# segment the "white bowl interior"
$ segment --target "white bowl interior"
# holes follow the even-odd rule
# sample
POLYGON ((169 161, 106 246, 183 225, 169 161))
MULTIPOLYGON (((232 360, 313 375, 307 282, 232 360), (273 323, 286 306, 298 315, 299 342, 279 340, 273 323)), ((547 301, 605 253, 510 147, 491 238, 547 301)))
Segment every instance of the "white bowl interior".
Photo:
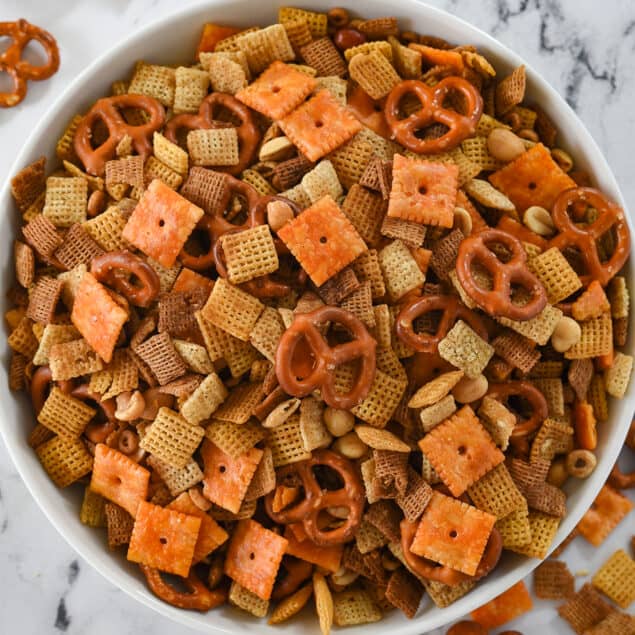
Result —
MULTIPOLYGON (((1 337, 0 347, 3 363, 0 368, 1 431, 12 458, 26 485, 51 522, 80 555, 113 583, 140 601, 179 623, 202 630, 237 633, 245 629, 255 633, 269 633, 299 629, 316 634, 318 630, 312 615, 275 628, 234 609, 225 608, 205 614, 182 611, 161 602, 148 591, 136 566, 109 552, 103 532, 84 527, 78 519, 82 488, 72 487, 60 492, 48 478, 25 439, 35 421, 30 404, 24 395, 16 396, 8 390, 7 371, 10 352, 5 337, 1 337)), ((278 2, 243 0, 210 0, 157 22, 138 32, 104 55, 77 78, 47 113, 17 156, 12 174, 44 153, 54 166, 56 141, 73 115, 86 110, 96 98, 107 95, 112 81, 130 76, 135 61, 141 59, 157 63, 191 62, 202 24, 209 21, 246 26, 276 22, 278 2)), ((442 36, 451 42, 474 44, 503 72, 523 63, 519 57, 484 33, 455 17, 414 0, 402 0, 398 3, 381 0, 366 0, 361 7, 351 0, 328 2, 321 0, 300 0, 288 3, 295 6, 325 10, 333 6, 344 6, 369 18, 396 14, 402 27, 442 36)), ((426 599, 415 620, 408 620, 397 610, 379 623, 346 629, 348 633, 380 634, 389 630, 396 635, 420 633, 449 623, 491 599, 528 574, 539 562, 507 553, 495 571, 466 596, 446 609, 439 609, 426 599)), ((594 141, 577 117, 555 91, 528 67, 528 95, 548 112, 561 132, 561 139, 580 167, 592 174, 595 185, 624 206, 617 183, 594 141)), ((594 473, 585 481, 568 484, 568 515, 561 524, 554 547, 572 530, 603 484, 619 452, 634 409, 635 388, 632 382, 625 399, 611 402, 611 421, 599 427, 598 464, 594 473)), ((12 241, 18 230, 18 218, 6 183, 0 195, 0 237, 3 287, 7 290, 13 283, 12 241)), ((627 264, 627 275, 632 281, 635 259, 627 264)), ((4 292, 1 299, 3 312, 9 308, 4 292)))

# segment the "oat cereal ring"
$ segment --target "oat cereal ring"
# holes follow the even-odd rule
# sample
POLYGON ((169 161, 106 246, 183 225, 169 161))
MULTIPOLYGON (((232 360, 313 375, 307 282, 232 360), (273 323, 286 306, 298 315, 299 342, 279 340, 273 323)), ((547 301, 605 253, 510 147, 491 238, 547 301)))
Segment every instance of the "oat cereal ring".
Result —
POLYGON ((524 437, 534 432, 540 425, 548 415, 548 407, 546 399, 540 391, 529 382, 521 381, 510 381, 505 383, 491 384, 488 390, 487 395, 504 403, 505 404, 510 397, 519 397, 527 401, 532 410, 532 414, 527 418, 523 418, 516 413, 517 422, 511 434, 511 438, 524 437))

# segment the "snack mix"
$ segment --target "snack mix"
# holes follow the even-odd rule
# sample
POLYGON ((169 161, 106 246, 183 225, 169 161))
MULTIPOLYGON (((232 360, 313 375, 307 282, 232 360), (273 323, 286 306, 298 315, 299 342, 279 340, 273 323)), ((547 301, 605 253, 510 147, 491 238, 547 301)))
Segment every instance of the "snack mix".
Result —
MULTIPOLYGON (((629 233, 622 209, 592 185, 592 176, 576 168, 546 113, 526 99, 524 66, 502 77, 474 47, 401 30, 395 18, 353 19, 344 8, 322 13, 282 7, 275 25, 244 29, 205 23, 193 65, 173 67, 142 61, 86 112, 72 117, 56 148, 60 163, 48 176, 44 157, 22 170, 12 181, 13 196, 24 223, 15 245, 16 286, 10 290, 10 388, 30 392, 36 420, 28 441, 57 487, 83 487, 80 522, 105 531, 108 546, 139 565, 151 591, 172 606, 203 611, 228 603, 275 624, 289 620, 313 598, 321 630, 376 621, 396 607, 409 618, 433 604, 446 608, 494 570, 504 550, 544 560, 567 509, 564 481, 587 478, 596 465, 597 428, 609 419, 610 398, 625 396, 634 358, 619 351, 629 335, 629 292, 621 270, 630 253, 629 233)), ((535 575, 540 597, 567 599, 560 611, 579 633, 603 633, 626 623, 598 592, 625 608, 633 598, 633 559, 621 550, 576 595, 567 565, 546 560, 535 575), (629 589, 615 579, 630 575, 629 589)), ((633 476, 616 471, 576 531, 598 545, 633 506, 617 489, 633 485, 633 476)), ((521 583, 481 609, 457 633, 487 632, 528 609, 532 601, 521 583)))

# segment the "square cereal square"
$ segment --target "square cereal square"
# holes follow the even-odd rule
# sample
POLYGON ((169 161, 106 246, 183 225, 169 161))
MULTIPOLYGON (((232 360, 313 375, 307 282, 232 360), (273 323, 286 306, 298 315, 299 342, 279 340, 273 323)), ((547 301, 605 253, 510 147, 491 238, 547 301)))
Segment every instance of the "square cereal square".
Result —
POLYGON ((606 561, 596 573, 592 580, 592 585, 617 604, 623 609, 628 609, 630 605, 635 599, 635 562, 623 549, 619 549, 606 561))
POLYGON ((236 41, 238 47, 246 56, 250 71, 254 76, 260 73, 276 60, 289 61, 294 59, 295 55, 285 29, 281 24, 274 24, 265 28, 239 35, 236 41))
POLYGON ((123 237, 143 252, 165 267, 172 267, 187 239, 204 213, 202 209, 193 204, 159 180, 156 179, 150 183, 129 219, 123 231, 123 237))
POLYGON ((306 210, 279 230, 278 234, 317 286, 320 286, 352 262, 366 250, 366 245, 351 223, 342 212, 337 204, 330 196, 326 196, 306 210))
POLYGON ((276 271, 279 267, 279 259, 269 225, 264 224, 238 232, 225 234, 221 239, 221 243, 226 262, 228 280, 233 284, 239 284, 276 271))
POLYGON ((484 340, 463 321, 459 319, 454 326, 440 343, 438 347, 440 356, 453 365, 463 370, 467 377, 474 378, 481 374, 494 354, 494 348, 484 340))
POLYGON ((46 196, 42 214, 58 227, 69 227, 75 223, 86 221, 86 212, 88 191, 87 181, 80 177, 48 177, 46 185, 46 196))
POLYGON ((38 422, 61 437, 68 440, 78 438, 95 415, 97 411, 82 401, 62 392, 59 387, 54 386, 37 416, 38 422))
POLYGON ((66 439, 60 436, 56 436, 51 439, 37 446, 35 451, 44 469, 57 487, 64 488, 90 473, 93 463, 93 458, 88 452, 83 442, 79 439, 66 439))
POLYGON ((410 291, 423 285, 425 281, 425 277, 407 246, 400 240, 395 240, 379 251, 378 256, 379 263, 384 279, 388 295, 394 301, 398 300, 410 291))
POLYGON ((597 591, 587 582, 579 591, 570 598, 566 604, 561 605, 558 609, 559 616, 567 621, 573 630, 579 635, 584 635, 594 626, 603 620, 610 614, 614 612, 614 608, 609 603, 605 602, 597 591))
POLYGON ((564 300, 576 291, 582 287, 582 282, 562 253, 558 248, 553 247, 532 258, 528 262, 529 269, 535 274, 546 289, 549 304, 556 304, 564 300))
POLYGON ((362 129, 362 124, 326 90, 323 90, 284 118, 280 120, 279 124, 285 134, 309 160, 316 161, 342 145, 362 129))

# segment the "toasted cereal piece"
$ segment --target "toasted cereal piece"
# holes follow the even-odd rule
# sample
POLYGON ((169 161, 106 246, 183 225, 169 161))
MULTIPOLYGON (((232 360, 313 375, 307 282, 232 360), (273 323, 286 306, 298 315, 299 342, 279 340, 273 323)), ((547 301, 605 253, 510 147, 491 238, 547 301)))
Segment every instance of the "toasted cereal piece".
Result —
POLYGON ((481 374, 494 354, 494 348, 479 336, 462 320, 458 320, 454 326, 439 344, 439 353, 441 357, 455 366, 462 369, 467 377, 474 378, 481 374))
POLYGON ((144 160, 142 156, 134 155, 112 160, 106 162, 105 171, 105 181, 107 186, 122 184, 128 184, 134 187, 142 188, 144 184, 143 173, 144 160))
POLYGON ((360 131, 362 126, 354 116, 336 101, 329 91, 322 90, 279 122, 280 127, 287 136, 309 160, 316 161, 342 145, 360 131))
POLYGON ((615 397, 620 399, 624 397, 630 381, 633 365, 633 357, 616 351, 612 366, 605 371, 604 378, 607 393, 615 397))
POLYGON ((597 357, 610 354, 613 349, 613 340, 612 323, 610 312, 604 312, 600 317, 591 319, 580 323, 581 331, 580 340, 564 353, 566 359, 580 359, 597 357))
MULTIPOLYGON (((196 461, 192 459, 182 468, 176 468, 155 456, 151 455, 146 459, 147 463, 159 476, 169 491, 170 499, 179 495, 201 482, 203 478, 203 473, 196 461)), ((151 502, 157 503, 154 496, 151 502)))
POLYGON ((442 422, 450 417, 456 410, 456 404, 453 396, 449 394, 427 407, 423 407, 419 412, 419 416, 423 430, 426 434, 442 422))
POLYGON ((144 166, 144 171, 143 175, 144 183, 149 183, 156 179, 160 180, 172 189, 176 190, 181 184, 183 180, 182 176, 151 155, 147 160, 144 166))
POLYGON ((228 128, 193 130, 188 133, 187 138, 188 153, 193 164, 199 166, 233 166, 238 164, 239 158, 238 136, 235 127, 228 128))
MULTIPOLYGON (((536 275, 547 291, 548 300, 552 305, 562 301, 581 288, 582 284, 579 277, 558 248, 551 248, 531 259, 528 265, 531 271, 536 275)), ((607 300, 607 309, 609 308, 607 300)))
POLYGON ((348 84, 346 80, 334 75, 328 75, 326 76, 316 77, 316 84, 317 82, 316 90, 325 89, 329 91, 341 105, 346 105, 347 101, 347 92, 348 84))
POLYGON ((22 228, 22 232, 27 243, 45 260, 49 260, 57 248, 62 244, 63 240, 55 225, 46 217, 42 214, 38 214, 22 228))
POLYGON ((233 580, 243 586, 263 600, 269 600, 277 573, 288 543, 286 539, 267 529, 253 520, 242 520, 237 525, 231 538, 223 571, 233 580))
POLYGON ((188 577, 201 524, 201 518, 184 514, 180 512, 162 507, 144 501, 139 504, 127 555, 128 560, 160 569, 162 571, 188 577))
POLYGON ((411 619, 415 616, 422 598, 424 590, 420 582, 403 567, 394 571, 389 578, 386 590, 386 599, 394 606, 402 610, 407 617, 411 619))
POLYGON ((191 203, 159 180, 153 180, 145 191, 123 230, 123 237, 165 267, 172 267, 179 253, 196 224, 204 214, 203 210, 191 203))
POLYGON ((300 48, 300 54, 306 64, 315 69, 318 75, 323 76, 343 77, 347 71, 346 65, 341 55, 330 38, 324 37, 311 41, 300 48))
POLYGON ((408 403, 408 407, 413 408, 419 408, 435 404, 447 396, 454 386, 460 381, 463 376, 463 371, 459 370, 457 371, 451 371, 440 375, 422 386, 413 394, 408 403))
POLYGON ((453 224, 458 184, 458 167, 451 165, 421 160, 395 155, 393 162, 393 177, 388 210, 388 217, 400 218, 427 225, 435 225, 450 228, 453 224))
POLYGON ((411 469, 408 472, 408 484, 404 493, 397 496, 396 501, 398 505, 403 512, 406 519, 412 522, 416 521, 422 514, 430 500, 433 491, 429 484, 417 473, 411 469))
POLYGON ((289 65, 279 61, 274 61, 260 76, 256 81, 236 93, 236 98, 251 108, 274 120, 281 119, 290 113, 296 108, 312 93, 316 86, 315 80, 289 65))
POLYGON ((348 296, 361 287, 360 283, 352 267, 347 267, 331 278, 324 284, 319 287, 317 291, 323 301, 329 305, 336 305, 343 301, 348 296))
POLYGON ((197 424, 204 420, 209 418, 213 413, 228 396, 228 392, 217 374, 213 373, 206 376, 202 382, 181 406, 180 411, 183 417, 191 424, 197 424))
POLYGON ((9 389, 13 391, 23 390, 26 386, 26 374, 27 358, 19 353, 12 352, 10 361, 9 372, 9 389))
POLYGON ((250 342, 263 356, 273 363, 275 363, 275 355, 279 340, 285 330, 285 328, 279 313, 274 309, 270 307, 266 307, 258 319, 250 334, 250 342))
POLYGON ((223 404, 215 413, 215 419, 235 423, 240 425, 246 423, 252 415, 255 407, 262 401, 263 396, 262 383, 253 383, 241 384, 232 390, 228 398, 223 404))
POLYGON ((156 99, 165 106, 169 107, 173 106, 175 93, 175 81, 176 73, 175 69, 164 66, 147 64, 143 62, 138 62, 128 88, 128 93, 147 95, 156 99))
POLYGON ((368 54, 373 51, 376 51, 385 56, 388 61, 392 63, 394 56, 392 47, 388 41, 377 41, 365 42, 357 46, 348 48, 344 51, 344 55, 347 62, 357 55, 362 54, 368 54))
POLYGON ((38 348, 38 341, 33 332, 33 322, 25 316, 20 321, 16 327, 11 332, 7 340, 7 342, 12 350, 23 355, 30 360, 34 355, 38 348))
POLYGON ((605 484, 595 499, 591 508, 587 511, 578 524, 578 530, 583 537, 594 546, 599 546, 614 529, 634 507, 633 503, 627 498, 609 486, 605 484))
POLYGON ((472 580, 467 580, 455 586, 446 585, 440 582, 423 579, 421 581, 428 594, 438 608, 445 608, 458 600, 469 592, 477 584, 472 580))
POLYGON ((295 54, 289 41, 285 28, 280 24, 273 24, 263 29, 243 34, 236 39, 236 46, 245 53, 250 71, 255 77, 277 60, 288 61, 295 59, 295 54))
MULTIPOLYGON (((333 165, 340 181, 345 187, 350 189, 361 180, 365 167, 377 151, 376 145, 373 140, 368 139, 363 130, 328 156, 333 165)), ((382 200, 388 198, 381 196, 382 200)))
POLYGON ((413 553, 459 570, 469 575, 474 575, 497 517, 434 491, 424 511, 411 548, 413 553))
POLYGON ((539 143, 500 170, 490 175, 489 180, 496 188, 506 194, 514 204, 519 213, 523 212, 534 204, 551 210, 555 201, 562 191, 576 186, 575 182, 556 164, 547 148, 539 143))
POLYGON ((534 587, 534 592, 538 598, 545 599, 565 599, 573 594, 575 586, 574 579, 565 562, 553 560, 547 560, 540 564, 534 571, 533 577, 534 587))
POLYGON ((159 294, 159 317, 157 326, 160 333, 166 332, 173 336, 191 338, 197 334, 197 328, 194 314, 203 307, 209 295, 208 289, 201 288, 190 291, 184 292, 173 291, 159 294))
POLYGON ((183 340, 173 339, 172 342, 178 354, 193 372, 205 375, 214 372, 215 368, 204 346, 183 340))
POLYGON ((181 194, 196 205, 200 206, 207 213, 212 215, 225 212, 220 208, 221 202, 226 194, 227 188, 227 176, 223 173, 194 166, 189 172, 186 180, 181 189, 181 194))
POLYGON ((549 415, 553 417, 562 417, 565 413, 563 384, 562 380, 558 378, 537 378, 533 380, 535 386, 543 395, 547 403, 548 411, 549 415))
POLYGON ((409 481, 408 474, 408 453, 400 451, 382 450, 373 450, 373 456, 375 467, 375 473, 372 480, 372 487, 379 498, 395 498, 401 495, 405 495, 409 481))
POLYGON ((371 524, 364 520, 362 520, 357 530, 355 537, 356 545, 361 554, 366 554, 382 547, 387 544, 387 540, 385 536, 371 524))
POLYGON ((206 428, 205 436, 223 452, 232 458, 236 458, 244 454, 266 437, 265 430, 260 426, 249 422, 241 425, 223 421, 214 420, 206 428))
POLYGON ((146 363, 160 384, 164 385, 186 374, 187 368, 183 360, 177 352, 168 333, 164 332, 153 336, 146 340, 135 348, 134 352, 146 363))
POLYGON ((80 224, 73 224, 67 233, 61 246, 56 249, 53 256, 68 269, 72 269, 79 264, 85 264, 88 266, 93 258, 102 255, 104 252, 100 245, 90 236, 80 224))
POLYGON ((26 316, 34 321, 43 324, 48 324, 53 321, 58 302, 60 298, 62 289, 62 283, 59 279, 48 276, 41 276, 30 289, 29 302, 27 307, 26 316))
POLYGON ((622 549, 615 551, 596 573, 592 580, 592 585, 617 604, 624 609, 628 609, 630 605, 635 599, 635 561, 622 549))
POLYGON ((628 318, 630 310, 630 296, 625 278, 622 276, 615 276, 610 282, 607 289, 611 310, 612 317, 617 319, 622 318, 628 318))
POLYGON ((383 220, 381 228, 381 234, 386 237, 400 240, 413 249, 418 248, 422 244, 426 234, 426 227, 417 223, 407 221, 397 218, 393 218, 386 216, 383 220))
POLYGON ((337 201, 343 194, 343 190, 333 165, 329 160, 322 160, 309 172, 303 176, 301 183, 312 204, 316 203, 325 196, 329 196, 337 201))
POLYGON ((508 550, 515 551, 523 547, 531 542, 531 529, 528 517, 528 509, 525 507, 524 509, 515 511, 502 518, 497 521, 495 526, 501 534, 503 541, 503 547, 508 550))
MULTIPOLYGON (((489 153, 487 138, 487 134, 483 136, 478 136, 466 139, 461 144, 461 148, 463 152, 470 160, 479 165, 486 171, 495 171, 500 169, 506 164, 489 153)), ((477 134, 479 134, 479 130, 477 127, 477 134)))
POLYGON ((544 513, 561 519, 566 515, 566 496, 562 490, 546 482, 543 482, 524 491, 526 497, 527 503, 530 509, 544 513))
POLYGON ((228 599, 231 604, 251 614, 256 617, 265 617, 269 610, 269 601, 261 599, 258 596, 236 582, 232 581, 229 592, 228 599))
POLYGON ((370 623, 379 621, 382 617, 382 612, 376 605, 368 593, 360 589, 352 589, 333 594, 333 621, 338 626, 343 626, 356 625, 370 623))
POLYGON ((365 444, 374 449, 379 450, 410 453, 410 447, 395 435, 387 430, 377 428, 367 425, 355 425, 355 431, 359 437, 365 444))
POLYGON ((497 355, 516 368, 525 374, 529 373, 539 360, 541 356, 539 351, 535 348, 534 343, 527 338, 517 333, 510 331, 506 331, 497 336, 491 343, 497 355))
POLYGON ((287 620, 301 611, 307 603, 313 593, 313 588, 311 584, 307 584, 295 592, 283 599, 276 607, 272 613, 268 621, 270 625, 278 624, 287 620))
POLYGON ((46 169, 46 158, 42 156, 35 161, 18 172, 11 180, 11 194, 20 212, 25 212, 44 192, 46 188, 45 167, 46 169))
POLYGON ((103 497, 95 493, 87 486, 84 491, 84 495, 80 512, 80 522, 88 526, 96 528, 102 527, 106 527, 107 523, 105 509, 106 502, 103 497))
POLYGON ((495 516, 500 520, 513 512, 522 510, 526 508, 526 503, 522 494, 514 482, 505 464, 501 463, 487 473, 468 488, 467 492, 474 505, 478 508, 495 516))
POLYGON ((351 265, 356 275, 360 282, 369 281, 371 284, 371 292, 373 299, 382 297, 386 292, 385 284, 378 257, 378 252, 374 249, 370 249, 358 257, 351 265))
POLYGON ((288 418, 284 423, 270 430, 267 439, 267 443, 272 452, 274 466, 277 468, 292 463, 309 459, 311 456, 311 452, 306 450, 300 426, 300 415, 296 413, 288 418))
POLYGON ((388 294, 392 300, 397 300, 416 287, 423 285, 425 278, 409 249, 400 240, 395 240, 381 250, 378 254, 378 259, 384 278, 388 294))
POLYGON ((515 206, 506 196, 496 189, 486 181, 479 179, 473 178, 462 186, 468 195, 482 205, 494 209, 499 210, 512 216, 517 217, 515 206))
POLYGON ((300 432, 305 450, 310 451, 320 448, 327 447, 333 439, 326 426, 323 419, 324 403, 314 397, 310 396, 302 399, 300 406, 300 417, 299 422, 300 432))
POLYGON ((380 99, 388 95, 391 91, 401 80, 391 63, 387 60, 385 56, 376 50, 372 50, 368 53, 355 55, 349 62, 349 73, 352 79, 358 83, 366 93, 370 95, 373 99, 380 99))
POLYGON ((276 271, 279 266, 278 256, 269 225, 260 225, 255 227, 238 232, 225 234, 222 238, 222 246, 226 261, 228 279, 233 284, 239 284, 276 271))
POLYGON ((509 589, 481 607, 471 612, 472 619, 486 628, 490 628, 494 629, 499 627, 531 610, 533 606, 531 597, 523 581, 519 581, 509 589))
POLYGON ((63 381, 90 374, 99 371, 103 369, 103 364, 100 358, 97 354, 83 338, 78 338, 71 341, 58 343, 53 344, 50 349, 48 359, 53 381, 63 381))
POLYGON ((343 203, 342 207, 342 211, 351 222, 364 241, 370 245, 377 245, 381 239, 381 231, 382 223, 386 210, 386 203, 379 195, 368 190, 355 183, 349 190, 343 203))
POLYGON ((147 496, 150 477, 149 471, 122 453, 100 442, 95 448, 95 457, 90 485, 92 491, 117 504, 135 517, 140 502, 145 500, 147 496))
POLYGON ((70 227, 73 223, 86 221, 87 191, 87 183, 84 179, 77 177, 48 177, 46 183, 46 198, 42 214, 58 227, 70 227))
POLYGON ((340 307, 350 312, 363 322, 371 330, 375 325, 375 315, 373 310, 372 299, 371 285, 370 281, 365 281, 355 290, 340 302, 340 307))
POLYGON ((635 617, 619 612, 615 611, 610 613, 598 623, 584 631, 584 635, 628 635, 635 631, 635 617))
POLYGON ((583 635, 594 626, 602 621, 610 614, 614 612, 613 607, 603 600, 598 592, 587 582, 578 592, 571 596, 566 604, 561 605, 558 609, 559 615, 570 624, 571 628, 579 635, 583 635))
POLYGON ((531 535, 531 540, 528 544, 514 547, 514 551, 530 557, 542 560, 547 557, 552 543, 557 531, 561 519, 539 511, 530 510, 528 514, 528 519, 531 535))
POLYGON ((542 346, 546 345, 556 326, 563 314, 561 310, 548 304, 547 304, 543 310, 535 317, 525 321, 516 321, 505 317, 497 318, 497 321, 542 346))
POLYGON ((33 283, 35 275, 35 258, 33 249, 29 245, 17 240, 14 243, 14 259, 16 280, 22 287, 27 288, 33 283))
POLYGON ((504 115, 524 101, 526 82, 525 66, 521 65, 497 84, 496 88, 495 101, 496 112, 498 116, 504 115))
POLYGON ((306 210, 279 230, 278 234, 318 287, 344 268, 366 250, 366 245, 353 226, 330 196, 326 196, 306 210))
POLYGON ((170 465, 177 468, 184 468, 190 461, 193 453, 200 443, 205 433, 203 427, 190 425, 186 420, 177 413, 166 407, 161 407, 155 419, 140 442, 140 446, 145 450, 157 456, 170 465))
POLYGON ((123 234, 127 221, 117 206, 111 206, 104 212, 82 224, 83 229, 87 232, 100 247, 106 251, 115 251, 125 249, 131 246, 123 236, 123 234))
POLYGON ((85 476, 91 471, 93 463, 93 457, 89 454, 81 440, 77 438, 69 439, 60 436, 56 436, 51 439, 37 446, 35 451, 44 469, 57 487, 64 488, 85 476))
POLYGON ((80 436, 89 422, 96 415, 96 410, 79 400, 62 392, 58 387, 54 386, 37 416, 38 422, 68 442, 80 436))
POLYGON ((397 38, 389 35, 388 40, 391 46, 393 55, 393 63, 400 77, 404 79, 420 79, 422 72, 422 57, 421 53, 402 45, 397 38))
POLYGON ((159 132, 154 132, 153 137, 153 147, 154 157, 159 161, 172 170, 182 176, 188 173, 188 155, 182 148, 170 141, 159 132))
POLYGON ((180 66, 175 70, 175 87, 173 109, 175 113, 197 113, 203 99, 207 96, 210 79, 209 75, 206 71, 180 66))
POLYGON ((283 24, 293 20, 300 19, 306 20, 309 26, 313 38, 317 38, 324 37, 327 33, 327 17, 326 13, 319 13, 293 7, 280 7, 278 10, 278 21, 283 24))
POLYGON ((104 509, 105 514, 109 549, 113 550, 120 546, 129 544, 132 534, 134 523, 134 519, 130 514, 114 503, 106 502, 104 509))

